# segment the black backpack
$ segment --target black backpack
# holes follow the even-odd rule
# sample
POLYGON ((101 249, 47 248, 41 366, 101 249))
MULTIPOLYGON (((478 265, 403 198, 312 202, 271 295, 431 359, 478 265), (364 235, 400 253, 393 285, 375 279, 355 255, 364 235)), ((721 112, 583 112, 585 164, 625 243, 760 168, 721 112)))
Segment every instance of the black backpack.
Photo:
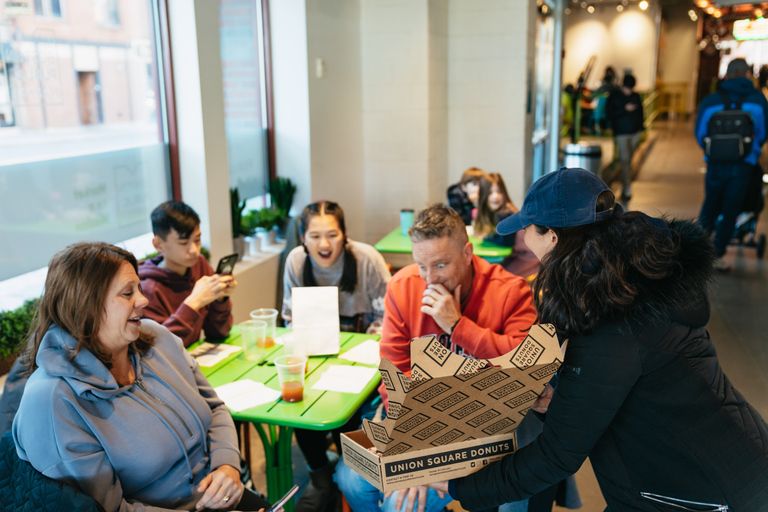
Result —
POLYGON ((732 104, 726 92, 720 90, 724 103, 724 109, 712 115, 707 126, 707 132, 704 138, 704 149, 709 162, 731 163, 740 162, 750 154, 754 137, 754 123, 750 114, 740 108, 749 94, 742 95, 736 103, 734 108, 731 108, 732 104))

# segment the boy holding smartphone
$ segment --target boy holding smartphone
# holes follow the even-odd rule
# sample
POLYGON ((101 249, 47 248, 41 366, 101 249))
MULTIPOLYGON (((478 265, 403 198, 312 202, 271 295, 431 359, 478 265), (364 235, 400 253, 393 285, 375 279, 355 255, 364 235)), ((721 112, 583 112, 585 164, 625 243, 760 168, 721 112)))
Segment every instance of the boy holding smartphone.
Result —
POLYGON ((200 219, 194 210, 183 202, 167 201, 153 210, 151 218, 154 237, 152 243, 160 254, 143 262, 139 267, 142 291, 149 301, 149 305, 144 309, 144 316, 162 324, 183 340, 185 347, 199 340, 203 330, 207 339, 222 339, 227 337, 232 326, 231 303, 229 297, 238 285, 234 276, 216 274, 208 262, 201 254, 201 242, 200 219))

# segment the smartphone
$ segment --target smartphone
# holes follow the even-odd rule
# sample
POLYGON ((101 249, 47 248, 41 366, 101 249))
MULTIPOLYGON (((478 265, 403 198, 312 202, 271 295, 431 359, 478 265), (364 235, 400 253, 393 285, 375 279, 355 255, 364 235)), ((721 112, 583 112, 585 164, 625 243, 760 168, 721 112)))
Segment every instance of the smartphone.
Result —
POLYGON ((239 254, 236 253, 223 257, 219 260, 216 270, 216 274, 228 275, 231 274, 238 259, 238 255, 239 254))
POLYGON ((294 485, 285 495, 270 508, 267 512, 276 512, 282 508, 294 494, 298 491, 299 487, 298 485, 294 485))

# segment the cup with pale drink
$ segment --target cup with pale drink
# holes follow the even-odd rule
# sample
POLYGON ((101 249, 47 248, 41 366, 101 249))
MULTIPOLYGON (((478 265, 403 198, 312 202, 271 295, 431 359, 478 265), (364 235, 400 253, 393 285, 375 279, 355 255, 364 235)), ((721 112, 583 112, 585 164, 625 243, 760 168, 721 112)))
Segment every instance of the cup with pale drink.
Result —
POLYGON ((277 371, 283 400, 287 402, 297 402, 303 400, 303 394, 305 375, 305 369, 307 365, 307 358, 304 356, 290 354, 281 356, 274 360, 277 371))
POLYGON ((250 316, 252 320, 263 321, 267 324, 265 336, 261 348, 269 348, 273 346, 276 335, 276 321, 278 313, 277 309, 263 308, 250 311, 250 316))
POLYGON ((239 324, 243 350, 245 359, 253 361, 261 359, 263 354, 260 350, 264 346, 264 342, 267 325, 266 322, 258 320, 249 320, 239 324))

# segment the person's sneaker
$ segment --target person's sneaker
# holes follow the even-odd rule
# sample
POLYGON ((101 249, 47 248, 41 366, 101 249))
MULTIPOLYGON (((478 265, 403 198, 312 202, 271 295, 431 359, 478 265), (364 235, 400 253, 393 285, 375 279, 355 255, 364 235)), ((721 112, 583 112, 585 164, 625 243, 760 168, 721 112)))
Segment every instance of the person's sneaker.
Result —
POLYGON ((713 267, 719 272, 728 272, 732 268, 724 261, 723 257, 720 257, 715 260, 713 267))

